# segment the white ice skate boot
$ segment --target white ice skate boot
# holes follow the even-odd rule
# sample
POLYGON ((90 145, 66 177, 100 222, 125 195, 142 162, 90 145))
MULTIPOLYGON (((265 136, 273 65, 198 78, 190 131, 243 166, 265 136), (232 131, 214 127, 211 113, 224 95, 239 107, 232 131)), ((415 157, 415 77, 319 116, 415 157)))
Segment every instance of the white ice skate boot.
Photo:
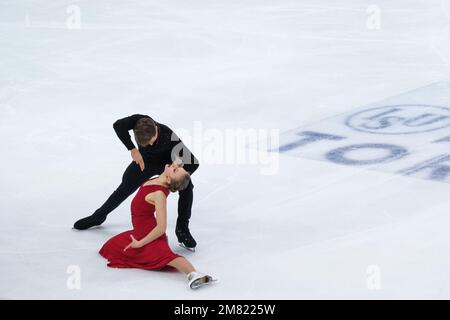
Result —
POLYGON ((200 272, 192 272, 187 275, 188 284, 191 289, 196 289, 200 287, 205 285, 210 284, 216 280, 211 277, 211 276, 204 274, 200 272))

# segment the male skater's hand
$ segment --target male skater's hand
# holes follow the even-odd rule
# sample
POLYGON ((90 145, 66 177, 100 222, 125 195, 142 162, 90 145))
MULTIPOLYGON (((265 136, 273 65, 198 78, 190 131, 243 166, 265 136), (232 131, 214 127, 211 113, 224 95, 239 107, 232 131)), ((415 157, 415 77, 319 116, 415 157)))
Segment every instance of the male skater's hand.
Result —
POLYGON ((173 161, 173 165, 176 165, 178 167, 183 167, 184 165, 182 159, 178 157, 179 158, 177 158, 173 161))
POLYGON ((134 235, 130 235, 130 236, 132 240, 132 242, 122 251, 125 251, 131 247, 132 248, 138 248, 142 247, 142 246, 141 242, 136 240, 133 236, 134 235))
POLYGON ((143 171, 145 167, 144 161, 142 156, 138 149, 135 148, 131 150, 131 154, 132 158, 140 167, 141 171, 143 171))

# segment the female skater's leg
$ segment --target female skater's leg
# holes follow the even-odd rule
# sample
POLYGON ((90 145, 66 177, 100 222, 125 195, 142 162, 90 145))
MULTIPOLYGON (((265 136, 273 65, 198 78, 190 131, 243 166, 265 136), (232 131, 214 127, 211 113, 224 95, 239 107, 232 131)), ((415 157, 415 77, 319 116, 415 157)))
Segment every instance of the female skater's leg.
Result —
POLYGON ((189 261, 183 257, 179 257, 171 261, 168 265, 174 267, 183 273, 187 274, 187 278, 190 289, 195 289, 204 285, 210 283, 214 281, 212 277, 208 275, 196 271, 195 269, 189 261))
POLYGON ((174 267, 180 271, 186 274, 197 271, 195 269, 189 261, 183 257, 178 257, 170 262, 168 265, 174 267))

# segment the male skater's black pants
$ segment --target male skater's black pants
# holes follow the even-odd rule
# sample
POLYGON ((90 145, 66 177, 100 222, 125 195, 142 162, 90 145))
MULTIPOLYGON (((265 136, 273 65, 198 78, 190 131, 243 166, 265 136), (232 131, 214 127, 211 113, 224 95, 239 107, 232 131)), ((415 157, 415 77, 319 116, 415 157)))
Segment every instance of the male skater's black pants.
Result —
MULTIPOLYGON (((126 169, 122 177, 122 181, 118 188, 114 191, 103 205, 95 211, 94 215, 98 217, 105 217, 116 208, 133 193, 139 188, 139 186, 152 176, 161 174, 164 170, 164 164, 158 164, 145 162, 145 166, 144 171, 141 171, 140 166, 133 161, 126 169)), ((193 187, 192 180, 184 191, 179 191, 177 226, 187 226, 189 220, 191 216, 191 210, 193 202, 193 187)), ((198 165, 190 172, 197 170, 198 165)))

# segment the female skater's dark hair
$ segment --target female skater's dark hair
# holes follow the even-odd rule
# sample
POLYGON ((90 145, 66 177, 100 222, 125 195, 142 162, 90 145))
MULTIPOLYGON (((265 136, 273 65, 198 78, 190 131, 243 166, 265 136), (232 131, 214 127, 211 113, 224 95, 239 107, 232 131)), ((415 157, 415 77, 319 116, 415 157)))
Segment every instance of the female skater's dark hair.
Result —
POLYGON ((156 135, 156 125, 153 119, 149 117, 145 117, 138 120, 134 128, 134 134, 136 142, 141 146, 147 146, 152 138, 156 135))
POLYGON ((187 171, 183 176, 182 178, 177 181, 173 179, 169 185, 169 190, 172 192, 182 191, 182 190, 186 189, 190 182, 190 175, 187 171))

